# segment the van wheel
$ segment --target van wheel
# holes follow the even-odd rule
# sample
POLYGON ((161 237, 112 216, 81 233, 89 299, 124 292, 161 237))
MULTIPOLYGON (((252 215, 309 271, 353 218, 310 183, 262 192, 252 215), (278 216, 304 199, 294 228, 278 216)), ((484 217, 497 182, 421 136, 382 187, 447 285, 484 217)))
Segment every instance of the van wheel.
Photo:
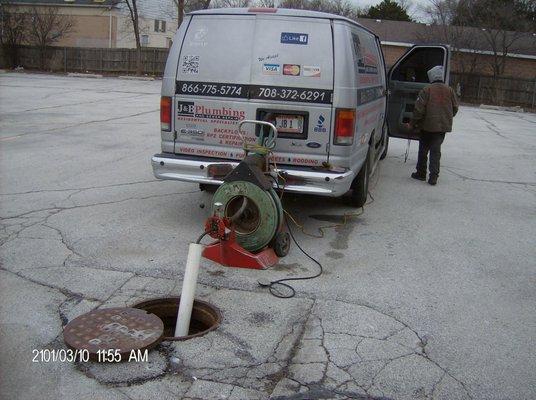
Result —
POLYGON ((361 169, 352 184, 352 190, 349 201, 351 206, 358 208, 363 207, 366 202, 368 194, 369 176, 370 150, 367 154, 366 159, 361 169))
POLYGON ((385 146, 384 150, 381 155, 380 158, 380 160, 382 160, 386 158, 388 152, 389 138, 388 134, 386 131, 385 138, 385 146))

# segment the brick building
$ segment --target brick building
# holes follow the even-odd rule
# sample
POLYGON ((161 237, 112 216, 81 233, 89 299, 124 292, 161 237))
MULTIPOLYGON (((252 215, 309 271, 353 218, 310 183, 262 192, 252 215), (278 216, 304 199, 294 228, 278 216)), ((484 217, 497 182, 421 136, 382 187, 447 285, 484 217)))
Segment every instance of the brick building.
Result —
MULTIPOLYGON (((120 0, 10 0, 8 6, 22 12, 32 7, 43 9, 47 7, 57 7, 59 13, 69 16, 73 23, 73 29, 68 35, 57 42, 54 46, 87 47, 114 48, 132 48, 136 47, 135 39, 131 22, 126 4, 120 0)), ((138 0, 138 7, 141 43, 144 47, 169 47, 177 25, 165 0, 138 0)))
MULTIPOLYGON (((392 65, 412 44, 428 44, 435 43, 450 44, 453 50, 451 61, 451 72, 458 73, 481 75, 494 75, 491 67, 494 63, 494 55, 492 48, 481 29, 465 27, 451 27, 401 21, 379 20, 359 18, 358 22, 377 34, 380 38, 387 65, 392 65)), ((508 32, 506 42, 514 42, 507 54, 503 76, 527 79, 536 79, 536 33, 521 34, 516 32, 508 32)))

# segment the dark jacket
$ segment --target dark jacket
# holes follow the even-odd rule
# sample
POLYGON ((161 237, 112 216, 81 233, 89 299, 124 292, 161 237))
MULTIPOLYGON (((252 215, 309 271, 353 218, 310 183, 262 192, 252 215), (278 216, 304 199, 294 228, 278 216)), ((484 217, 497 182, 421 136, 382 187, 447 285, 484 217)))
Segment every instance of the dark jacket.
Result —
POLYGON ((422 131, 431 132, 450 132, 452 129, 452 121, 458 110, 458 102, 453 89, 441 82, 435 82, 428 85, 421 90, 419 94, 414 108, 412 125, 422 131))

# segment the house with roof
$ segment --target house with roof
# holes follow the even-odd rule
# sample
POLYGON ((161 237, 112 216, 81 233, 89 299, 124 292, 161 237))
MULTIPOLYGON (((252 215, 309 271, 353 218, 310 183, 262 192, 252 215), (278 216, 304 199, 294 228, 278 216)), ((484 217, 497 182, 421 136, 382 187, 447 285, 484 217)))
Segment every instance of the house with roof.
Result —
MULTIPOLYGON (((435 25, 402 21, 380 20, 364 18, 358 18, 357 22, 377 34, 380 38, 387 66, 392 65, 407 49, 415 44, 449 44, 452 50, 451 71, 455 73, 493 75, 491 68, 495 56, 499 57, 503 55, 499 41, 504 39, 497 39, 498 43, 491 43, 481 28, 455 26, 435 25)), ((504 41, 510 45, 504 59, 504 71, 501 76, 529 79, 536 79, 536 33, 504 32, 505 36, 504 41)))
MULTIPOLYGON (((21 11, 33 7, 40 9, 51 7, 57 8, 58 13, 69 16, 73 24, 73 28, 69 34, 58 41, 54 46, 84 47, 89 48, 136 48, 136 43, 128 8, 125 2, 121 0, 13 0, 1 1, 11 7, 21 11)), ((172 11, 165 0, 137 0, 138 8, 141 44, 145 47, 162 48, 170 47, 173 36, 176 30, 176 21, 174 21, 172 11)))

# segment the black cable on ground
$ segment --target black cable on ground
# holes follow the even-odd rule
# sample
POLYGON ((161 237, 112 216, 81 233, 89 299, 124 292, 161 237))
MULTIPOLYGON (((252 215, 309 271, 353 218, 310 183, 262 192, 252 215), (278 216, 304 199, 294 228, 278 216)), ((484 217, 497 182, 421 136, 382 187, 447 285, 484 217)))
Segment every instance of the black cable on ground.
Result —
MULTIPOLYGON (((302 253, 312 261, 317 264, 319 268, 319 272, 315 275, 304 277, 290 278, 286 278, 267 282, 266 284, 259 282, 260 285, 264 287, 268 287, 271 294, 276 297, 281 298, 291 298, 295 296, 296 292, 294 288, 290 285, 282 282, 307 280, 316 278, 322 275, 323 271, 323 267, 321 263, 317 260, 308 254, 299 244, 293 234, 289 224, 287 216, 285 212, 283 212, 283 216, 288 230, 291 237, 293 241, 302 253), (290 290, 290 294, 286 295, 276 292, 274 288, 277 284, 278 285, 285 287, 290 290)), ((371 201, 365 205, 369 205, 374 202, 374 198, 371 193, 367 189, 367 193, 371 200, 371 201)), ((277 188, 280 190, 279 184, 277 180, 272 176, 270 176, 276 184, 277 188)), ((364 212, 364 207, 361 207, 361 213, 357 215, 362 215, 364 212)), ((376 181, 375 187, 378 181, 376 181)))
POLYGON ((299 281, 313 279, 319 277, 323 272, 323 267, 321 263, 306 252, 299 244, 293 234, 287 219, 285 215, 284 217, 285 222, 290 235, 293 241, 302 253, 312 261, 318 265, 319 271, 315 275, 303 277, 290 278, 286 278, 272 281, 267 285, 260 285, 263 286, 268 286, 270 293, 274 296, 280 298, 290 298, 294 297, 296 293, 294 288, 290 285, 282 282, 295 281, 299 281), (290 290, 290 294, 285 295, 275 289, 276 284, 285 287, 290 290))
MULTIPOLYGON (((321 263, 317 260, 308 254, 299 244, 294 236, 287 218, 285 212, 283 212, 283 217, 288 230, 290 235, 292 239, 295 244, 303 254, 316 264, 318 265, 319 271, 315 275, 303 277, 289 278, 285 278, 264 283, 259 282, 260 286, 267 287, 272 295, 279 298, 291 298, 295 296, 296 292, 294 288, 290 285, 282 282, 297 281, 313 279, 319 277, 323 272, 323 267, 321 263), (275 289, 278 285, 285 287, 291 292, 287 295, 285 295, 275 289)), ((280 191, 279 182, 274 177, 269 175, 273 180, 280 191)))

